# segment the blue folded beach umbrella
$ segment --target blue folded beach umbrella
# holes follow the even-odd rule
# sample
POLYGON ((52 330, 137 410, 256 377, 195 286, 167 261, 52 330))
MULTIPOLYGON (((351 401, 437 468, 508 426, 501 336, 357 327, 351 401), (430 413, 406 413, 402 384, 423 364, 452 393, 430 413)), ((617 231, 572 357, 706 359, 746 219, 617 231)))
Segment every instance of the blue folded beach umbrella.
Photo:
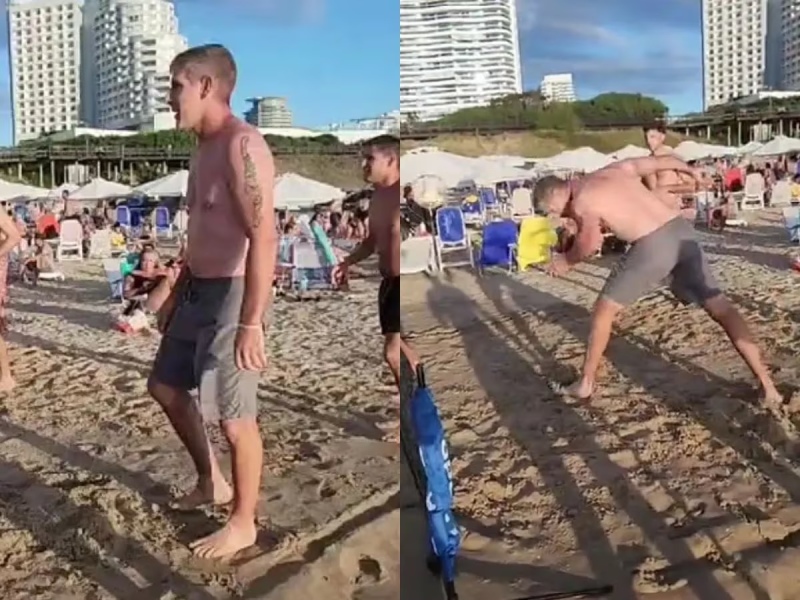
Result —
POLYGON ((453 500, 453 486, 450 468, 449 452, 444 430, 431 390, 427 387, 423 368, 420 364, 417 368, 417 386, 411 398, 410 411, 415 437, 425 481, 423 493, 427 512, 432 554, 428 564, 430 568, 441 575, 445 590, 447 600, 458 600, 455 589, 456 559, 460 544, 460 532, 452 512, 453 500))

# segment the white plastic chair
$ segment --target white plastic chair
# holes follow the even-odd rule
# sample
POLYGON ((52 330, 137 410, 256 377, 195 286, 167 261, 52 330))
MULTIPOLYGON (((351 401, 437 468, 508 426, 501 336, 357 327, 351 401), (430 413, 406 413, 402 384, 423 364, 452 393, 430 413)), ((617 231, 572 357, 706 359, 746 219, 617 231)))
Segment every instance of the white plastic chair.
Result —
POLYGON ((741 203, 741 210, 755 210, 765 208, 764 198, 765 196, 765 182, 763 176, 759 173, 750 173, 745 177, 744 194, 741 203))
POLYGON ((516 188, 511 195, 510 204, 512 217, 524 217, 531 216, 533 212, 532 191, 527 188, 516 188))
POLYGON ((118 259, 104 259, 103 264, 106 276, 111 289, 111 298, 114 300, 121 300, 123 293, 123 285, 124 279, 122 275, 122 261, 118 259))
POLYGON ((84 259, 83 244, 83 228, 80 222, 74 219, 67 219, 61 223, 59 239, 56 256, 57 261, 61 262, 71 260, 81 261, 84 259))
POLYGON ((185 208, 181 208, 177 210, 173 223, 174 227, 180 235, 184 234, 188 228, 188 212, 185 208))
POLYGON ((92 258, 110 258, 112 255, 112 247, 111 243, 110 230, 106 229, 101 229, 92 233, 90 240, 89 257, 92 258))
POLYGON ((791 183, 787 180, 780 180, 775 183, 772 189, 770 204, 772 206, 791 206, 792 202, 791 183))

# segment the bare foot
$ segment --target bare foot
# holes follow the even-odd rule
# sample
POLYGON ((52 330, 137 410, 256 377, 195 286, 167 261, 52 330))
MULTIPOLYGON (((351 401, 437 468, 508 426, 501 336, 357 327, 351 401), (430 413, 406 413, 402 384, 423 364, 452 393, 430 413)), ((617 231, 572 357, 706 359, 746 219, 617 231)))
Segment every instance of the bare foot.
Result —
POLYGON ((376 424, 377 428, 383 433, 383 441, 391 443, 399 443, 400 439, 400 421, 398 419, 376 424))
POLYGON ((14 379, 10 376, 0 380, 0 393, 6 393, 10 392, 15 389, 16 383, 14 379))
POLYGON ((552 384, 553 391, 565 397, 581 400, 588 400, 593 394, 596 386, 581 379, 568 386, 564 386, 560 384, 552 384))
POLYGON ((761 388, 759 399, 761 403, 768 407, 776 409, 783 409, 786 401, 779 391, 774 387, 770 389, 761 388))
POLYGON ((257 535, 256 527, 254 521, 236 520, 231 519, 224 527, 213 534, 190 543, 190 548, 196 556, 206 559, 221 559, 232 556, 238 552, 252 546, 256 543, 257 535))
POLYGON ((224 478, 220 478, 218 481, 212 484, 199 484, 192 491, 173 502, 172 506, 175 510, 184 511, 192 511, 206 505, 224 505, 230 503, 233 498, 233 490, 224 478))

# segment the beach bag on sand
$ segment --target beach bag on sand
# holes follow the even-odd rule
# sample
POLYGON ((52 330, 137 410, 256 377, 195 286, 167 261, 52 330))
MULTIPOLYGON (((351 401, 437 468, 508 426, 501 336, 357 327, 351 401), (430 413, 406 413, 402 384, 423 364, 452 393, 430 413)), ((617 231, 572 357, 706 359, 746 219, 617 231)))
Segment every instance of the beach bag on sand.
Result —
POLYGON ((404 451, 412 455, 407 457, 420 496, 424 498, 428 521, 431 549, 427 567, 437 575, 441 576, 447 600, 459 600, 455 588, 456 559, 460 544, 460 531, 453 515, 453 486, 450 468, 449 452, 444 430, 432 392, 426 385, 424 369, 420 364, 416 371, 416 387, 409 401, 410 428, 406 428, 404 451), (416 450, 418 460, 413 455, 416 450))

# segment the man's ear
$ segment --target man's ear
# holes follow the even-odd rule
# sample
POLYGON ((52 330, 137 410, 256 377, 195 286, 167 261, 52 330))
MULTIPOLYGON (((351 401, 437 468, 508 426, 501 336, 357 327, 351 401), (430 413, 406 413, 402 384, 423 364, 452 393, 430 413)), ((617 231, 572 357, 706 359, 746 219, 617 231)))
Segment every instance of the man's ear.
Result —
POLYGON ((204 75, 200 77, 201 93, 201 98, 204 99, 208 97, 212 92, 213 85, 213 81, 211 77, 204 75))

